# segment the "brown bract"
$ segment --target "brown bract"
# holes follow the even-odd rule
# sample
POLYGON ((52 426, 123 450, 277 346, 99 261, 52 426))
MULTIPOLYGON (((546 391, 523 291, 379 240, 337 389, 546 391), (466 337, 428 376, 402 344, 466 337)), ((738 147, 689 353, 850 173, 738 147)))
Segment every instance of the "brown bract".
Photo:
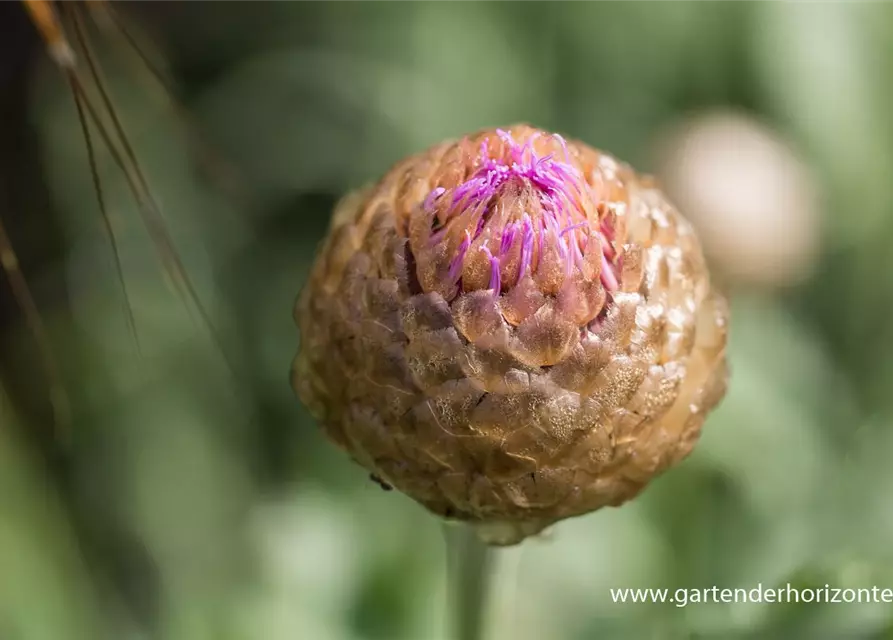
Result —
POLYGON ((397 165, 375 186, 345 198, 336 209, 329 232, 294 311, 302 338, 292 375, 295 390, 332 439, 375 476, 442 516, 472 522, 490 544, 513 544, 559 520, 630 500, 655 476, 691 453, 705 417, 725 393, 727 375, 725 352, 728 311, 724 300, 711 286, 703 255, 691 227, 653 184, 607 154, 523 125, 501 132, 490 130, 436 146, 397 165))

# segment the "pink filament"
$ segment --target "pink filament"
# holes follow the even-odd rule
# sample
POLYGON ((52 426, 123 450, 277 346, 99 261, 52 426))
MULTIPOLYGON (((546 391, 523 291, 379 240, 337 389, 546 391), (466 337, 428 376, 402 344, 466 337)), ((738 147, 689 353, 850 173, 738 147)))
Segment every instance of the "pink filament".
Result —
MULTIPOLYGON (((602 252, 601 283, 610 292, 616 291, 618 284, 612 263, 615 256, 611 243, 613 232, 604 221, 597 230, 590 229, 588 221, 575 222, 572 212, 576 202, 584 196, 582 175, 571 163, 567 144, 562 137, 554 135, 563 150, 564 162, 554 159, 554 153, 538 157, 532 145, 541 134, 535 132, 521 145, 507 131, 497 130, 497 135, 507 147, 508 159, 494 159, 489 156, 489 145, 486 139, 481 143, 478 168, 468 179, 452 190, 447 220, 464 211, 472 210, 477 219, 473 232, 467 231, 449 265, 448 277, 451 283, 458 283, 469 248, 480 237, 491 212, 491 202, 502 187, 512 180, 522 180, 532 185, 538 192, 543 214, 538 221, 525 212, 522 220, 509 222, 496 237, 499 243, 495 256, 485 243, 480 246, 489 259, 491 270, 489 289, 501 290, 501 265, 516 244, 520 242, 520 259, 518 281, 534 266, 534 257, 543 255, 544 245, 554 246, 568 275, 574 267, 581 268, 584 260, 582 246, 586 246, 589 234, 598 235, 602 252)), ((443 187, 437 187, 428 194, 423 205, 426 212, 432 212, 439 198, 447 192, 443 187)), ((431 243, 442 242, 446 231, 445 227, 432 234, 431 243)))

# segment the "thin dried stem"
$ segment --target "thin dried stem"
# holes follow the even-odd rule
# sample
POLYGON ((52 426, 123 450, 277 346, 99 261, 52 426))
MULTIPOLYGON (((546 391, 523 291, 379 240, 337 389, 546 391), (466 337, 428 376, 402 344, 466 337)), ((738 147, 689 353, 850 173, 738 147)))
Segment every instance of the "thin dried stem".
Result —
MULTIPOLYGON (((234 201, 246 201, 245 188, 239 172, 235 168, 212 149, 189 114, 176 100, 171 99, 172 112, 185 127, 186 134, 199 157, 200 166, 210 175, 215 184, 224 190, 234 201)), ((90 6, 100 26, 114 35, 118 35, 133 54, 166 98, 173 98, 174 92, 164 74, 152 60, 114 6, 105 2, 101 2, 90 6)))
POLYGON ((82 103, 90 120, 96 127, 115 164, 120 168, 137 203, 141 218, 155 248, 164 269, 170 275, 179 294, 188 303, 198 312, 201 321, 232 372, 234 369, 228 359, 222 342, 183 265, 143 170, 102 79, 101 74, 85 36, 81 17, 76 7, 64 7, 65 14, 71 23, 78 42, 78 51, 87 63, 91 79, 97 90, 105 113, 111 123, 111 132, 104 124, 102 115, 86 96, 85 86, 77 67, 65 69, 73 90, 83 96, 82 103))
POLYGON ((103 190, 97 167, 95 152, 89 127, 82 102, 86 97, 79 92, 76 84, 70 84, 76 107, 80 126, 83 133, 88 159, 89 166, 99 209, 113 252, 117 277, 125 302, 125 312, 127 320, 128 328, 138 352, 141 353, 140 345, 133 308, 129 295, 120 254, 113 225, 107 209, 103 190))
MULTIPOLYGON (((183 265, 147 179, 102 76, 102 70, 91 48, 81 6, 44 0, 22 0, 51 57, 66 79, 71 90, 86 148, 89 168, 102 220, 113 249, 116 273, 126 307, 126 321, 138 353, 141 351, 133 307, 126 283, 121 255, 99 175, 96 146, 91 130, 94 126, 100 141, 123 174, 137 205, 139 214, 163 268, 189 311, 198 313, 199 319, 234 376, 235 370, 227 355, 222 342, 183 265)), ((57 423, 66 425, 70 418, 69 404, 42 316, 21 270, 9 236, 0 221, 0 264, 10 283, 13 294, 38 347, 50 390, 50 396, 57 423)), ((102 12, 111 18, 108 23, 118 31, 151 75, 166 90, 161 74, 144 53, 118 16, 104 0, 95 0, 86 3, 90 10, 102 12)))
POLYGON ((26 324, 36 343, 48 384, 51 404, 57 429, 66 433, 70 425, 70 406, 58 364, 55 358, 46 327, 23 273, 19 267, 19 262, 5 227, 0 218, 0 264, 8 279, 13 295, 23 314, 26 324))

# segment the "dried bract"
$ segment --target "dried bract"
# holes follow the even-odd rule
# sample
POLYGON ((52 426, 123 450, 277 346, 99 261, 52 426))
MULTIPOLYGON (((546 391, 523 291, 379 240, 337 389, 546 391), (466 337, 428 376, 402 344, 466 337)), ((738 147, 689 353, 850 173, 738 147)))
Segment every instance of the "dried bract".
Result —
POLYGON ((295 309, 302 343, 292 371, 294 388, 330 437, 382 482, 404 492, 438 515, 471 522, 490 544, 513 544, 559 520, 632 499, 655 476, 692 451, 705 417, 724 395, 727 375, 725 357, 727 306, 711 286, 701 249, 691 227, 651 183, 608 155, 526 125, 488 131, 438 145, 397 165, 376 186, 346 198, 336 210, 329 233, 295 309))

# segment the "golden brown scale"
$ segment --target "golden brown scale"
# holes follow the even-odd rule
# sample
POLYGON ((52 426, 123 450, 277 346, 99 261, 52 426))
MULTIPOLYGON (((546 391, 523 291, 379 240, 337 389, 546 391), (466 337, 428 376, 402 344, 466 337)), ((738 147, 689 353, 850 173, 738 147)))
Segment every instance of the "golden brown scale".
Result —
MULTIPOLYGON (((618 281, 610 293, 599 281, 599 264, 586 258, 571 274, 561 271, 544 252, 517 284, 488 290, 478 262, 466 260, 458 288, 443 277, 468 221, 458 216, 438 243, 431 243, 432 227, 422 208, 427 195, 437 187, 450 189, 468 179, 479 165, 478 144, 487 137, 493 157, 507 152, 493 130, 455 142, 444 143, 398 164, 373 188, 347 197, 336 210, 330 231, 294 311, 302 341, 292 372, 295 390, 334 441, 373 474, 438 514, 474 523, 488 543, 513 544, 559 520, 630 500, 654 477, 691 452, 706 414, 721 400, 726 384, 725 344, 728 312, 722 297, 711 288, 701 249, 691 228, 654 185, 608 155, 576 142, 567 143, 571 165, 581 173, 587 187, 576 204, 590 231, 604 224, 613 236, 602 248, 618 281)), ((520 192, 514 186, 499 193, 490 204, 493 218, 514 214, 520 192)), ((553 138, 544 134, 533 146, 540 155, 563 152, 553 138)), ((520 125, 508 131, 521 144, 537 131, 520 125)))

